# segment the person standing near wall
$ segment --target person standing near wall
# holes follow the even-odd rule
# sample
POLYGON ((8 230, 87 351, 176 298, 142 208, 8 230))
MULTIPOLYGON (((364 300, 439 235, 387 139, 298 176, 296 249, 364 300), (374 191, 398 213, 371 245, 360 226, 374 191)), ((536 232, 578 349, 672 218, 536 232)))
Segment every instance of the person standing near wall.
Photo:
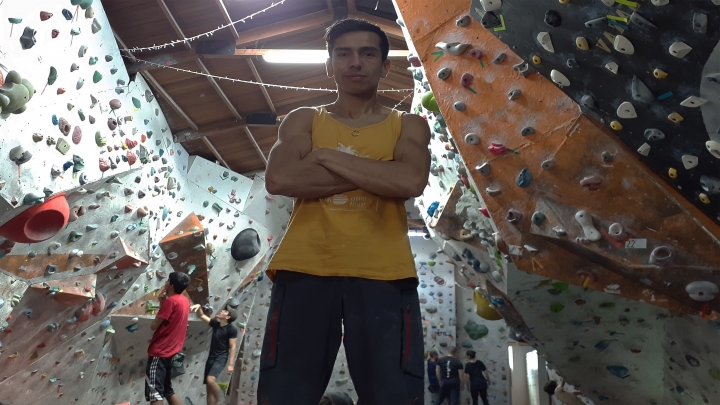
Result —
POLYGON ((190 307, 188 299, 182 294, 190 283, 190 279, 187 274, 178 272, 171 272, 166 283, 160 290, 158 296, 160 308, 150 327, 154 333, 148 348, 148 359, 146 367, 145 392, 145 398, 153 405, 162 405, 164 397, 170 405, 183 405, 180 397, 174 393, 171 382, 172 372, 172 360, 175 355, 180 352, 184 344, 188 325, 188 320, 190 307))
POLYGON ((566 405, 586 405, 578 396, 580 392, 575 392, 571 393, 565 390, 565 381, 560 379, 560 384, 554 381, 548 381, 545 385, 543 389, 550 397, 550 403, 552 403, 552 398, 553 396, 560 401, 566 405))
POLYGON ((212 338, 208 358, 206 362, 203 382, 206 384, 207 398, 207 405, 215 405, 221 402, 223 394, 216 380, 220 373, 225 369, 231 374, 233 370, 233 364, 235 360, 236 346, 238 331, 232 324, 237 318, 237 312, 233 309, 229 307, 227 309, 219 311, 212 319, 206 315, 200 305, 196 303, 191 308, 201 320, 209 324, 212 329, 212 338))
POLYGON ((447 398, 449 405, 459 405, 459 398, 464 379, 463 364, 457 357, 458 350, 457 347, 450 347, 447 356, 439 359, 436 369, 436 374, 441 386, 440 392, 440 396, 438 400, 438 405, 442 403, 447 398))
POLYGON ((440 405, 438 401, 440 396, 440 387, 438 378, 436 372, 437 365, 438 359, 438 354, 436 350, 432 350, 428 352, 429 358, 427 361, 427 371, 429 383, 428 391, 431 393, 432 402, 431 400, 432 405, 440 405))
POLYGON ((476 359, 476 352, 471 349, 466 352, 469 362, 465 364, 464 372, 466 377, 466 384, 469 385, 471 393, 472 405, 478 405, 478 395, 479 395, 484 405, 489 405, 487 395, 487 390, 490 379, 488 370, 482 361, 476 359))
POLYGON ((326 106, 296 109, 287 115, 280 126, 278 140, 270 154, 266 174, 266 188, 269 193, 296 198, 287 232, 266 271, 273 284, 261 356, 257 396, 259 405, 289 405, 318 403, 328 385, 340 344, 344 345, 350 373, 360 404, 422 404, 424 399, 423 334, 417 287, 418 277, 409 241, 405 199, 421 195, 428 181, 430 162, 429 150, 430 129, 424 118, 380 105, 377 92, 380 79, 390 72, 389 42, 386 34, 377 26, 362 20, 346 19, 337 21, 327 29, 325 37, 329 56, 326 62, 327 75, 335 79, 338 93, 336 101, 326 106))

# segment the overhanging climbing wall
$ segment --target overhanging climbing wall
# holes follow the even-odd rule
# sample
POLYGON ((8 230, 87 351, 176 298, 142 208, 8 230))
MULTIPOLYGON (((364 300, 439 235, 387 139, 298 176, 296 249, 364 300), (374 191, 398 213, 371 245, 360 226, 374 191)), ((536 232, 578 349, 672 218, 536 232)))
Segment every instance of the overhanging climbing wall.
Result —
MULTIPOLYGON (((663 79, 655 79, 652 67, 642 78, 656 97, 672 90, 675 96, 645 104, 633 99, 632 76, 622 76, 623 64, 619 58, 633 58, 610 49, 620 68, 617 77, 605 68, 607 51, 594 48, 598 37, 582 30, 592 49, 548 53, 537 41, 537 33, 558 29, 544 24, 546 10, 556 9, 564 20, 581 19, 584 23, 602 6, 600 17, 627 9, 622 3, 608 8, 600 2, 554 2, 486 1, 486 7, 499 6, 496 30, 482 27, 484 11, 482 2, 418 3, 397 0, 396 7, 416 51, 416 79, 428 81, 423 106, 430 109, 436 101, 438 114, 427 112, 431 121, 444 120, 450 140, 446 150, 458 150, 470 178, 498 233, 491 241, 478 233, 480 246, 508 261, 505 287, 486 275, 486 297, 505 318, 515 337, 534 345, 566 379, 593 401, 616 404, 717 403, 715 384, 718 377, 716 351, 700 337, 715 326, 718 308, 718 230, 710 206, 699 199, 702 191, 712 200, 712 187, 705 191, 699 176, 713 173, 682 166, 682 155, 695 153, 712 166, 714 158, 696 131, 688 131, 687 142, 666 142, 675 133, 642 114, 649 112, 667 122, 670 112, 662 112, 658 107, 677 109, 685 119, 677 128, 704 118, 702 107, 679 106, 690 95, 707 94, 697 86, 706 76, 686 77, 682 68, 672 74, 695 83, 659 92, 663 79), (584 112, 577 103, 539 73, 545 68, 567 74, 563 90, 586 89, 601 108, 584 112), (644 142, 652 145, 648 160, 656 147, 684 149, 660 172, 635 151, 644 142), (665 179, 674 167, 679 176, 694 176, 693 191, 685 196, 665 179), (591 64, 597 72, 573 79, 566 61, 573 57, 581 68, 591 64), (629 100, 636 108, 637 119, 616 116, 620 102, 629 100), (505 36, 539 28, 543 28, 509 47, 504 44, 505 36), (615 90, 614 109, 603 105, 609 101, 594 86, 615 90), (664 131, 666 139, 646 139, 643 132, 650 127, 664 131), (628 147, 618 135, 630 128, 637 146, 628 147), (603 126, 599 120, 621 122, 624 130, 616 132, 603 126), (521 53, 523 47, 533 47, 539 59, 521 53), (682 324, 687 337, 681 340, 674 328, 682 324)), ((692 27, 692 17, 703 10, 710 14, 707 37, 696 33, 695 40, 717 43, 716 7, 709 1, 692 8, 682 4, 691 15, 667 26, 661 44, 668 47, 692 27), (676 32, 680 22, 690 28, 676 32)), ((460 226, 444 212, 437 218, 425 217, 431 236, 434 228, 446 239, 461 239, 472 231, 472 224, 460 226)), ((640 2, 639 14, 654 16, 655 1, 640 2)), ((574 46, 576 35, 568 32, 558 38, 574 46)), ((670 74, 672 63, 659 66, 670 74)), ((638 65, 626 61, 629 73, 638 65)), ((640 28, 630 27, 629 40, 640 28)), ((451 206, 457 198, 438 204, 451 206)), ((555 80, 563 84, 561 75, 554 74, 555 80)), ((710 104, 718 98, 704 97, 710 104)))

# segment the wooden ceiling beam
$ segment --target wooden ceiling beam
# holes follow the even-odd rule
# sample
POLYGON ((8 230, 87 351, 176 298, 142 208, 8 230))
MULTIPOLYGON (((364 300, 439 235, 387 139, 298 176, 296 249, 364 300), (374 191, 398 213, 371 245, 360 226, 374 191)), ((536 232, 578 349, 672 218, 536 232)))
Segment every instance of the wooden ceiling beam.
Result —
MULTIPOLYGON (((221 12, 222 16, 224 20, 227 24, 231 24, 233 22, 229 15, 229 14, 224 4, 223 0, 215 0, 221 12)), ((235 39, 239 39, 239 34, 234 24, 228 27, 231 31, 235 39)))
POLYGON ((257 152, 261 157, 265 166, 267 166, 268 162, 267 158, 265 156, 256 140, 248 126, 245 126, 243 129, 257 152))
POLYGON ((215 79, 216 78, 210 77, 211 73, 205 65, 202 60, 196 58, 196 62, 200 68, 203 73, 205 73, 208 80, 217 93, 231 112, 238 120, 242 120, 242 117, 228 98, 215 79))
POLYGON ((173 138, 175 142, 186 142, 205 137, 213 137, 221 135, 228 135, 236 133, 240 130, 244 130, 245 127, 277 127, 280 121, 280 117, 275 125, 247 125, 245 119, 243 119, 238 122, 227 122, 222 125, 208 128, 207 126, 205 127, 193 130, 188 129, 179 131, 173 134, 173 138))
POLYGON ((355 0, 347 0, 348 11, 349 13, 353 13, 357 11, 355 3, 355 0))
POLYGON ((279 22, 265 25, 264 26, 239 32, 239 37, 236 41, 237 45, 241 45, 255 42, 261 40, 301 31, 322 27, 328 22, 332 20, 332 16, 328 15, 327 11, 321 11, 309 14, 279 22))
POLYGON ((399 39, 405 40, 403 32, 399 25, 395 22, 363 12, 351 11, 349 14, 349 18, 363 19, 376 25, 382 29, 389 37, 393 37, 399 39))
POLYGON ((218 161, 225 167, 229 169, 230 169, 230 167, 219 152, 210 141, 205 137, 203 137, 202 140, 205 144, 211 151, 218 161))
MULTIPOLYGON (((168 21, 171 25, 174 31, 180 38, 177 38, 181 40, 186 38, 184 34, 179 25, 170 11, 167 5, 164 0, 156 0, 161 9, 165 15, 168 21)), ((183 42, 184 46, 188 49, 191 49, 189 42, 183 42)))
MULTIPOLYGON (((275 107, 271 99, 266 87, 261 85, 260 88, 267 103, 273 113, 277 113, 275 107)), ((260 83, 263 83, 258 71, 252 59, 247 59, 247 62, 253 74, 256 81, 260 83)))

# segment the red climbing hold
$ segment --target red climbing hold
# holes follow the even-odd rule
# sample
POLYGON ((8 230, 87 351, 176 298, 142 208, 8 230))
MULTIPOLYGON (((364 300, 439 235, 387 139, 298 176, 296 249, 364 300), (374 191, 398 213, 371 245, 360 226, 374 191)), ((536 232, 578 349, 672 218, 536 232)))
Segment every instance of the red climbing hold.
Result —
POLYGON ((59 34, 59 31, 57 29, 53 29, 51 34, 52 36, 52 38, 57 38, 59 34))
POLYGON ((106 301, 104 295, 100 293, 98 293, 93 300, 92 305, 92 313, 95 317, 96 316, 103 312, 105 308, 106 301))
POLYGON ((136 162, 137 158, 137 157, 132 151, 128 150, 126 154, 128 161, 129 165, 131 166, 136 162))
POLYGON ((111 166, 110 163, 107 159, 100 157, 99 160, 99 167, 101 172, 104 172, 110 169, 111 166))
POLYGON ((40 12, 40 17, 41 21, 45 21, 52 17, 53 15, 54 14, 49 12, 43 11, 40 12))
POLYGON ((586 303, 587 302, 581 299, 579 299, 575 301, 575 304, 579 306, 585 305, 586 303))

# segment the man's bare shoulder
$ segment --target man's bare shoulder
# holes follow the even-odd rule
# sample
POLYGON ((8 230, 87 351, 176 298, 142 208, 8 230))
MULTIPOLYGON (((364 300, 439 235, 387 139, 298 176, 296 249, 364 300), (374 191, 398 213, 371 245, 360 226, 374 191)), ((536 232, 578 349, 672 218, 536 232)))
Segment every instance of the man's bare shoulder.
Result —
POLYGON ((294 110, 287 114, 285 118, 283 119, 283 123, 290 121, 294 123, 303 123, 312 122, 316 111, 316 107, 301 107, 294 110))
POLYGON ((417 137, 418 140, 422 139, 423 142, 429 142, 430 136, 430 130, 427 122, 422 116, 415 114, 409 113, 405 113, 402 117, 402 127, 403 133, 409 135, 413 137, 417 137))

